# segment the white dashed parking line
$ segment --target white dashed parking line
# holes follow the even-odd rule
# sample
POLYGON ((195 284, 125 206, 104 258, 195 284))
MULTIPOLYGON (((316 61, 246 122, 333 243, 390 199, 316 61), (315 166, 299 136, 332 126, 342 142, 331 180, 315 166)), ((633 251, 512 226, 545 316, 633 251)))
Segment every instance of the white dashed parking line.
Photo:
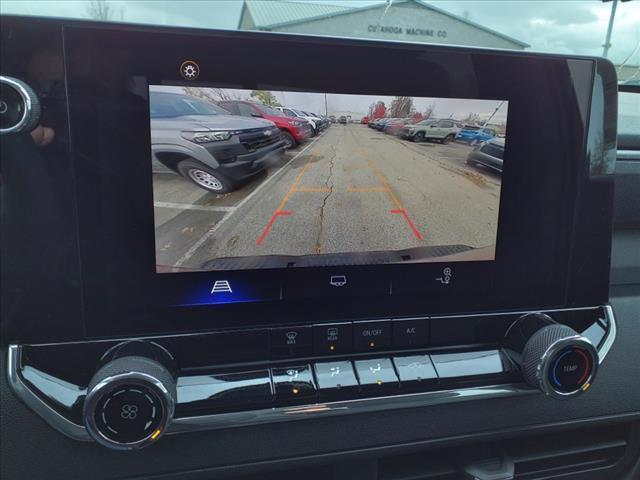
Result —
POLYGON ((154 201, 154 207, 163 208, 175 209, 190 210, 207 211, 218 212, 232 212, 238 207, 230 206, 214 206, 200 205, 188 203, 178 203, 170 202, 154 201))
MULTIPOLYGON (((207 240, 209 240, 227 219, 232 215, 233 211, 226 213, 220 221, 215 224, 196 241, 182 256, 174 265, 175 267, 179 267, 189 260, 207 240)), ((288 166, 314 144, 322 136, 319 135, 276 172, 275 174, 268 178, 252 192, 235 206, 233 210, 241 208, 245 204, 268 184, 275 178, 280 176, 285 171, 288 166)))

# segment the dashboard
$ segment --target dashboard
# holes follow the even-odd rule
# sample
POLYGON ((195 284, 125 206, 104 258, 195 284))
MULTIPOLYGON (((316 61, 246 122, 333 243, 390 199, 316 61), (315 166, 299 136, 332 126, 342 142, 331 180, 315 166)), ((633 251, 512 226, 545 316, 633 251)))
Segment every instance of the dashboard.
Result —
POLYGON ((622 282, 612 268, 612 241, 633 261, 639 253, 633 209, 625 209, 624 250, 615 223, 620 202, 637 203, 637 191, 615 198, 617 81, 614 67, 606 59, 290 35, 131 26, 5 16, 2 20, 1 107, 2 281, 2 471, 9 478, 291 478, 304 474, 310 478, 623 478, 640 453, 640 390, 637 386, 639 279, 628 269, 622 282))

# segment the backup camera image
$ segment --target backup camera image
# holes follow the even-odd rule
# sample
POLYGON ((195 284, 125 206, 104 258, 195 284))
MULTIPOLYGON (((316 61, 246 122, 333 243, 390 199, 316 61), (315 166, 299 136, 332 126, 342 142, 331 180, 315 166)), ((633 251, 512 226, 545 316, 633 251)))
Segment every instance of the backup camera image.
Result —
POLYGON ((495 259, 503 155, 507 133, 508 101, 494 100, 346 94, 151 85, 149 95, 157 273, 200 271, 428 262, 491 261, 495 259))

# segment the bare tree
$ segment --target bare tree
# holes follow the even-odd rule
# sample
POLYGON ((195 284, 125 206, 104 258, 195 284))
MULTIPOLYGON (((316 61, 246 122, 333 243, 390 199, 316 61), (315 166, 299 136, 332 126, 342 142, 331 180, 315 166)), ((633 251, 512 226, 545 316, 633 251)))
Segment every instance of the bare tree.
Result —
POLYGON ((98 20, 106 21, 112 19, 114 14, 114 10, 113 10, 106 0, 91 0, 87 6, 87 13, 89 17, 98 20))
POLYGON ((474 112, 470 112, 466 117, 462 119, 462 123, 470 124, 471 125, 479 123, 481 119, 479 114, 478 114, 474 112))
POLYGON ((433 115, 436 107, 435 102, 431 102, 426 108, 423 114, 423 117, 425 120, 431 118, 433 115))
POLYGON ((258 100, 265 105, 270 106, 281 106, 280 104, 272 92, 263 90, 255 90, 251 92, 250 96, 258 100))
POLYGON ((397 96, 392 100, 390 108, 390 114, 392 117, 399 118, 409 117, 413 109, 413 100, 411 97, 403 96, 397 96))
POLYGON ((233 93, 226 89, 218 88, 187 87, 183 87, 184 92, 188 95, 192 96, 211 102, 215 103, 219 101, 230 100, 238 100, 240 99, 238 95, 233 93))

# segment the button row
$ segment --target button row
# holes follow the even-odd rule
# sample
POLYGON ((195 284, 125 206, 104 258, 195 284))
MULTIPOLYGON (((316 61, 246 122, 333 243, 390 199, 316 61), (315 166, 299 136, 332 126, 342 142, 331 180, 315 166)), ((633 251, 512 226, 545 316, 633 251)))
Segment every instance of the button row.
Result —
POLYGON ((181 304, 225 304, 231 302, 244 302, 316 298, 329 299, 418 295, 432 295, 437 298, 465 291, 483 292, 488 290, 487 280, 490 276, 490 267, 479 262, 470 262, 470 264, 440 265, 426 263, 403 265, 402 274, 371 275, 369 271, 359 271, 340 269, 320 270, 295 268, 287 270, 286 279, 279 278, 266 271, 251 273, 251 281, 247 281, 247 276, 237 272, 228 272, 223 275, 212 274, 196 286, 189 284, 179 295, 181 304))
POLYGON ((437 389, 460 381, 480 383, 482 378, 491 380, 511 378, 512 368, 497 349, 481 351, 446 354, 423 354, 353 360, 326 361, 313 364, 301 364, 244 372, 184 377, 178 379, 178 412, 193 414, 200 410, 221 411, 256 409, 272 406, 282 406, 386 395, 391 395, 437 389))
POLYGON ((338 354, 342 355, 353 352, 375 351, 392 347, 404 348, 409 347, 423 347, 429 345, 429 321, 425 318, 414 318, 397 320, 379 320, 326 324, 310 326, 296 326, 270 329, 271 352, 274 357, 290 357, 317 354, 338 354))

